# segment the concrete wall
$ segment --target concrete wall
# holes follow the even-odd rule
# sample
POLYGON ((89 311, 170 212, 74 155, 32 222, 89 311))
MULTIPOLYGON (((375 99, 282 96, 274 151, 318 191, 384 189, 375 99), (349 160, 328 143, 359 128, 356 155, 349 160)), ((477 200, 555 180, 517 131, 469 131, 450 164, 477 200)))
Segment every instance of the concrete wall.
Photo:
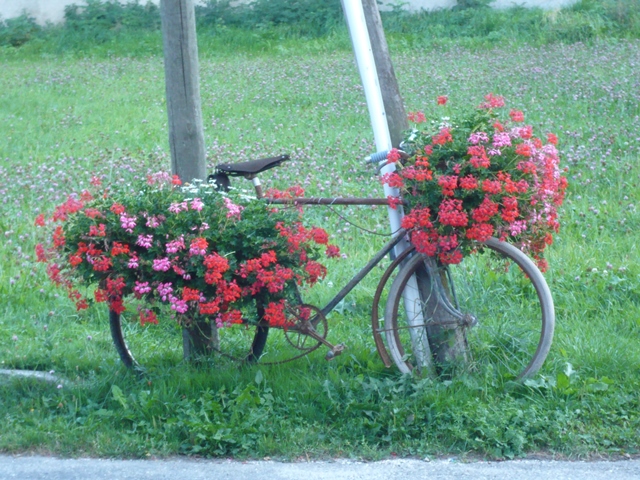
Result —
MULTIPOLYGON (((83 4, 82 0, 0 0, 0 19, 12 18, 21 15, 24 11, 35 18, 39 23, 43 24, 49 22, 57 23, 63 19, 64 7, 71 4, 83 4)), ((551 9, 575 3, 576 0, 495 0, 493 6, 500 8, 516 5, 520 5, 528 7, 541 7, 547 9, 551 9)), ((411 10, 446 8, 452 7, 456 4, 456 0, 405 0, 411 10)), ((390 0, 384 0, 385 3, 394 3, 390 0)), ((158 5, 159 0, 151 0, 158 5)), ((141 0, 141 3, 146 3, 146 0, 141 0)))

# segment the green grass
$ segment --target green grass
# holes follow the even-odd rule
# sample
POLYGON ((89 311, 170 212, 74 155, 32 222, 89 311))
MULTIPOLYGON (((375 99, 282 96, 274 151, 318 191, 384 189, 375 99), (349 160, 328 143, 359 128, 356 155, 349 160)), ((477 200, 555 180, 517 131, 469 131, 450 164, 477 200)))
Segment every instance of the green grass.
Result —
MULTIPOLYGON (((0 450, 130 457, 187 454, 213 456, 297 458, 335 456, 377 458, 391 455, 479 454, 501 459, 541 451, 573 457, 638 453, 640 432, 640 269, 636 261, 640 171, 640 101, 636 67, 640 64, 640 41, 609 39, 586 44, 469 48, 453 42, 446 48, 402 48, 391 51, 407 110, 422 109, 431 118, 441 114, 434 103, 436 95, 448 95, 450 108, 478 103, 488 91, 503 94, 511 107, 522 109, 536 130, 557 132, 571 186, 561 217, 563 228, 550 251, 548 281, 553 292, 558 319, 553 348, 539 376, 521 386, 490 377, 464 376, 440 382, 402 376, 384 368, 375 351, 368 316, 376 278, 365 280, 330 318, 329 341, 347 343, 349 350, 333 362, 324 362, 321 350, 302 360, 281 366, 181 365, 136 377, 120 364, 109 337, 106 311, 96 308, 78 314, 64 294, 51 286, 33 254, 37 233, 33 218, 87 183, 93 173, 105 173, 117 182, 169 166, 162 60, 156 54, 133 57, 43 55, 23 50, 4 50, 0 84, 0 179, 0 368, 52 370, 64 380, 59 384, 0 377, 0 450)), ((381 189, 373 171, 360 160, 374 149, 367 111, 352 55, 346 48, 331 52, 333 37, 298 55, 286 40, 265 52, 221 56, 201 46, 201 87, 208 165, 289 152, 294 160, 262 176, 267 187, 302 183, 309 195, 379 195, 381 189)), ((326 227, 349 258, 330 264, 329 278, 307 295, 310 302, 321 305, 384 243, 384 237, 365 235, 328 210, 308 208, 309 221, 326 227)), ((360 225, 386 232, 386 217, 381 208, 360 207, 341 211, 360 225)))

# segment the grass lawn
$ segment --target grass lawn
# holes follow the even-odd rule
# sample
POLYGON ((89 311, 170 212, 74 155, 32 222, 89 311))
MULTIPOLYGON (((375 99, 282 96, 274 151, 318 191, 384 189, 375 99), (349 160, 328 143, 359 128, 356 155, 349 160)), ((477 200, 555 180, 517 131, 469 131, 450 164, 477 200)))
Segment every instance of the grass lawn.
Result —
MULTIPOLYGON (((178 365, 137 377, 122 366, 110 341, 106 308, 95 307, 77 314, 72 303, 49 282, 33 251, 38 236, 33 219, 87 184, 93 174, 102 174, 119 183, 169 167, 162 57, 152 55, 135 58, 0 54, 0 179, 0 368, 51 370, 65 381, 54 383, 0 377, 0 452, 39 451, 61 454, 137 457, 185 454, 213 456, 297 458, 335 456, 374 458, 396 455, 480 454, 501 459, 541 451, 573 457, 636 454, 640 447, 640 270, 637 263, 640 191, 640 40, 604 40, 587 44, 469 48, 398 49, 391 54, 408 111, 423 110, 428 118, 437 118, 436 95, 448 95, 450 110, 479 103, 489 91, 505 96, 509 106, 523 110, 536 131, 556 133, 571 186, 561 213, 562 230, 549 250, 550 269, 546 276, 554 296, 557 318, 556 334, 549 358, 538 376, 521 386, 471 375, 440 382, 406 376, 384 368, 375 351, 368 318, 376 278, 363 282, 330 317, 330 341, 346 341, 349 351, 329 364, 320 350, 301 360, 280 366, 178 365)), ((352 54, 345 50, 295 53, 273 49, 270 53, 221 57, 201 51, 201 89, 208 164, 290 153, 293 161, 261 176, 266 186, 303 185, 309 195, 381 196, 375 172, 361 160, 374 150, 366 105, 352 54)), ((307 298, 321 305, 386 241, 382 236, 366 235, 329 210, 308 208, 309 221, 325 227, 348 257, 330 266, 329 275, 307 298)), ((360 225, 386 234, 386 213, 381 208, 359 207, 339 211, 360 225)))

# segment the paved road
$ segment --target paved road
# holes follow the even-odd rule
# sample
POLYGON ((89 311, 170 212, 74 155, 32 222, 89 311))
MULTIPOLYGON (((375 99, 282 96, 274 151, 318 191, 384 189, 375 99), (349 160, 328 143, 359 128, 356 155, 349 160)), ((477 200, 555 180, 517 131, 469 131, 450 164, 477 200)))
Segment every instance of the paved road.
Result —
POLYGON ((221 460, 170 459, 162 460, 61 459, 52 457, 0 455, 0 479, 41 480, 202 480, 206 479, 225 480, 302 480, 403 480, 408 479, 451 480, 468 479, 481 480, 506 479, 529 480, 640 480, 640 459, 612 462, 580 462, 525 460, 501 462, 481 462, 465 463, 449 460, 422 461, 398 459, 367 463, 344 460, 325 462, 285 463, 270 461, 256 461, 244 462, 221 460))

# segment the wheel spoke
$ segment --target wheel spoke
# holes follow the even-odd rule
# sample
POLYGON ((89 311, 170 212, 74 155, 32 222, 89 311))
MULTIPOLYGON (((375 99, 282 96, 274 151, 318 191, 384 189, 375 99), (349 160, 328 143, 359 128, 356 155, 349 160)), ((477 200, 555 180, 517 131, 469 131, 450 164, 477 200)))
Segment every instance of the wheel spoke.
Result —
POLYGON ((418 257, 411 258, 394 281, 390 291, 385 314, 385 332, 394 361, 403 372, 430 367, 423 357, 427 348, 431 348, 440 374, 465 362, 465 369, 484 374, 494 374, 506 379, 527 377, 538 371, 548 353, 553 333, 554 322, 553 303, 547 285, 539 271, 529 259, 513 246, 491 239, 483 251, 465 258, 460 264, 448 266, 447 271, 418 257), (442 342, 450 342, 455 339, 454 356, 447 357, 447 346, 442 342))

